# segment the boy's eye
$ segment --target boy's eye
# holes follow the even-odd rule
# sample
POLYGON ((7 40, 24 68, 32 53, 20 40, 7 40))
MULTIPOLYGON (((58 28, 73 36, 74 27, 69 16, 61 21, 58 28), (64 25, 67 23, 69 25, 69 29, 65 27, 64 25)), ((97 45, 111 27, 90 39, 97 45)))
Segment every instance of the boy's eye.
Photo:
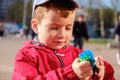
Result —
POLYGON ((66 30, 71 30, 71 27, 66 27, 66 30))

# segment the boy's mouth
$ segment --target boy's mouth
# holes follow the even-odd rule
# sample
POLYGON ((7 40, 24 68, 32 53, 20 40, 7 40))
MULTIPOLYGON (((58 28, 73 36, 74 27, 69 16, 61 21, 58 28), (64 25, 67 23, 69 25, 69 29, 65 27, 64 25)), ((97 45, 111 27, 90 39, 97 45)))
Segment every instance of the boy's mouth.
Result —
POLYGON ((61 45, 66 43, 64 42, 66 41, 54 41, 58 44, 62 44, 61 45))

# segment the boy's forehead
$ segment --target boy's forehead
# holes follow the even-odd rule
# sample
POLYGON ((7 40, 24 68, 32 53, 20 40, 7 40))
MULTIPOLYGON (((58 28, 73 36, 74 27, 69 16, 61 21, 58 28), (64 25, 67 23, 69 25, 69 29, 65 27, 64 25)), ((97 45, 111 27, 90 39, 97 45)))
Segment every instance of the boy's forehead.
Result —
POLYGON ((73 13, 67 14, 67 15, 63 13, 64 14, 59 14, 59 12, 53 11, 49 11, 48 13, 44 13, 44 17, 41 19, 44 21, 51 24, 60 24, 62 21, 62 25, 64 23, 70 23, 74 21, 75 15, 75 11, 71 12, 73 13), (67 16, 67 17, 66 18, 66 16, 67 16))
MULTIPOLYGON (((33 5, 32 16, 34 12, 36 7, 37 6, 41 5, 50 1, 52 0, 33 0, 33 5)), ((75 8, 80 8, 80 6, 76 0, 67 0, 66 3, 67 1, 72 3, 77 7, 75 8)), ((54 0, 54 2, 58 2, 59 0, 54 0)), ((61 0, 59 1, 63 2, 65 0, 61 0)))

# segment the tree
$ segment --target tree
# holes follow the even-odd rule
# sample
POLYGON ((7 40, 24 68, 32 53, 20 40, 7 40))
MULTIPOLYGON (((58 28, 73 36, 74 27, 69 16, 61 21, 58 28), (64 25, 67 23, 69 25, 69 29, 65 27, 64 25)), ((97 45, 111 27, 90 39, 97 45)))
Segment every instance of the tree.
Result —
MULTIPOLYGON (((17 23, 23 24, 22 23, 23 17, 23 1, 16 1, 15 3, 7 7, 6 14, 6 20, 13 21, 17 23)), ((28 4, 27 9, 27 15, 26 20, 26 24, 30 26, 30 22, 32 10, 32 5, 31 7, 32 4, 31 3, 32 1, 31 0, 26 4, 28 4)))
POLYGON ((21 23, 22 21, 22 16, 23 10, 22 12, 23 6, 23 4, 21 3, 16 3, 11 5, 7 8, 6 15, 6 19, 10 21, 15 21, 17 23, 21 23))

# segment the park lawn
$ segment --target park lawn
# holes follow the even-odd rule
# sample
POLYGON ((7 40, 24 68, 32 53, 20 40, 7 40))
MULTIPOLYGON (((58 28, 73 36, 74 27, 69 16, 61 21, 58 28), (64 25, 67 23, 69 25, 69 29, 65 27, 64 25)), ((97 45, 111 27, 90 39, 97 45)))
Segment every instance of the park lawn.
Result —
POLYGON ((85 41, 85 44, 98 44, 105 45, 109 42, 106 40, 88 40, 90 41, 85 41))

